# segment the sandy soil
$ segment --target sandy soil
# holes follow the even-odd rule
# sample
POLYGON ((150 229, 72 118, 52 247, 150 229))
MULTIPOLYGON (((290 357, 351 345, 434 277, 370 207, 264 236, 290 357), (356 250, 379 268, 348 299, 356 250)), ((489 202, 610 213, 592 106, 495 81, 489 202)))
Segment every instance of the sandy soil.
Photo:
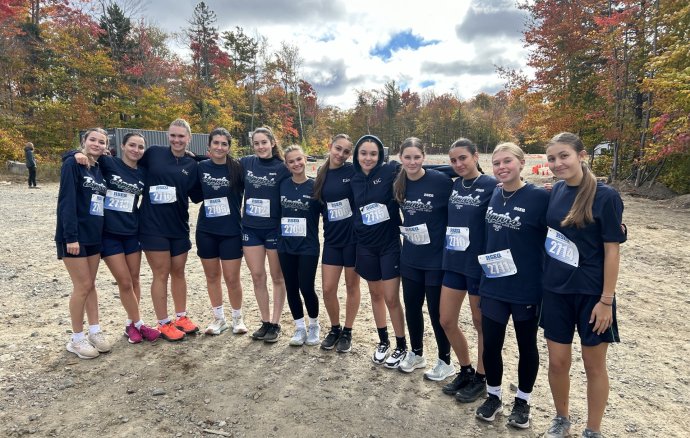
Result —
MULTIPOLYGON (((53 240, 57 184, 44 184, 40 190, 27 190, 23 184, 0 184, 0 215, 3 229, 0 250, 0 297, 6 329, 0 332, 0 437, 33 434, 37 436, 222 436, 245 437, 323 436, 346 437, 429 436, 540 436, 554 415, 546 375, 546 348, 541 334, 539 340, 542 364, 532 402, 532 428, 517 432, 504 426, 505 417, 488 426, 474 419, 473 413, 478 403, 463 406, 441 392, 439 383, 422 380, 422 369, 410 375, 372 365, 370 358, 376 339, 365 283, 361 309, 355 324, 353 350, 349 355, 327 352, 315 347, 294 348, 287 345, 288 335, 272 346, 228 333, 218 337, 197 336, 178 344, 166 343, 129 345, 121 334, 125 315, 107 267, 103 263, 98 278, 102 326, 115 342, 112 352, 90 361, 80 360, 64 350, 70 328, 67 307, 71 286, 64 264, 56 260, 53 240)), ((607 436, 686 436, 690 426, 690 368, 686 359, 690 351, 690 328, 684 311, 688 306, 690 251, 690 225, 688 210, 668 208, 668 204, 625 196, 625 221, 630 229, 629 240, 622 248, 622 265, 618 288, 619 324, 623 342, 609 350, 611 393, 603 429, 607 436)), ((204 327, 211 317, 202 268, 193 251, 187 265, 190 315, 204 327)), ((572 414, 578 436, 584 426, 586 411, 583 367, 576 344, 572 376, 572 414)), ((516 378, 516 346, 511 332, 505 347, 504 401, 507 411, 513 396, 509 386, 516 378)), ((252 330, 259 319, 248 271, 242 268, 245 320, 252 330)), ((147 291, 152 279, 144 261, 142 313, 147 322, 155 320, 147 291)), ((433 359, 436 353, 431 328, 427 322, 426 356, 433 359)), ((460 321, 475 344, 468 308, 464 307, 460 321)), ((293 330, 287 307, 281 319, 285 333, 293 330)), ((328 323, 322 310, 322 327, 328 323)))

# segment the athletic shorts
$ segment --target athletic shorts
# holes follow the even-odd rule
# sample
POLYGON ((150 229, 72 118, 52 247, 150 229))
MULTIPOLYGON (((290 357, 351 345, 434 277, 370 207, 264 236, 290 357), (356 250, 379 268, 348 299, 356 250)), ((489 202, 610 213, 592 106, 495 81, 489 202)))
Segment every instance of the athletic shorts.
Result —
POLYGON ((321 263, 326 265, 341 266, 350 268, 355 267, 356 257, 356 245, 355 243, 342 247, 333 247, 324 245, 321 259, 321 263))
POLYGON ((171 257, 174 257, 188 252, 191 248, 191 242, 189 238, 176 238, 176 239, 158 236, 144 235, 140 235, 139 238, 143 251, 165 251, 170 253, 171 257))
POLYGON ((612 314, 613 322, 610 328, 600 335, 593 332, 594 323, 589 323, 591 312, 600 299, 600 295, 568 294, 560 294, 544 291, 543 295, 540 325, 544 328, 544 334, 546 339, 563 344, 572 344, 576 327, 583 346, 596 346, 603 342, 611 343, 620 341, 617 324, 615 297, 612 306, 612 314))
POLYGON ((365 280, 370 281, 389 280, 400 276, 399 268, 400 260, 400 243, 397 239, 386 247, 380 248, 369 248, 358 245, 356 247, 356 258, 355 271, 365 280))
POLYGON ((67 251, 66 242, 56 242, 57 255, 57 259, 60 260, 64 258, 80 258, 87 257, 99 254, 101 250, 101 244, 91 245, 84 245, 80 244, 80 250, 79 254, 75 255, 69 254, 67 251))
POLYGON ((268 250, 277 250, 278 238, 280 231, 279 229, 260 229, 248 227, 243 227, 242 232, 242 246, 263 246, 268 250))
POLYGON ((198 256, 203 259, 212 259, 219 258, 222 260, 233 260, 241 258, 243 254, 242 249, 242 235, 228 236, 218 235, 199 230, 197 229, 195 238, 198 256))
POLYGON ((400 271, 402 276, 413 281, 424 285, 425 286, 441 286, 444 272, 443 270, 426 270, 404 266, 400 271))
POLYGON ((486 297, 481 297, 480 306, 482 317, 486 317, 498 323, 506 325, 511 314, 514 322, 520 322, 529 320, 538 317, 539 313, 539 306, 535 304, 528 305, 511 303, 504 301, 486 297))
POLYGON ((443 281, 442 285, 449 288, 462 291, 467 291, 469 295, 478 296, 479 294, 480 279, 469 277, 462 274, 451 271, 444 271, 443 281))
POLYGON ((118 235, 104 232, 102 238, 101 258, 105 258, 112 255, 121 254, 127 255, 141 251, 141 247, 138 236, 134 235, 118 235))

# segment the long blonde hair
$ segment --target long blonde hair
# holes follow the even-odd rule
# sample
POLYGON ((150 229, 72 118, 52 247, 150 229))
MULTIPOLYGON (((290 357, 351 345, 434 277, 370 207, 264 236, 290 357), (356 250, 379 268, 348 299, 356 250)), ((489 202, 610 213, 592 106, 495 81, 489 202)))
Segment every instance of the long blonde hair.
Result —
MULTIPOLYGON (((396 201, 400 204, 404 203, 405 199, 407 176, 405 171, 401 169, 393 183, 393 194, 396 201)), ((415 147, 421 150, 423 156, 426 156, 424 145, 420 139, 415 137, 408 137, 400 144, 399 154, 403 154, 404 150, 410 147, 415 147)))

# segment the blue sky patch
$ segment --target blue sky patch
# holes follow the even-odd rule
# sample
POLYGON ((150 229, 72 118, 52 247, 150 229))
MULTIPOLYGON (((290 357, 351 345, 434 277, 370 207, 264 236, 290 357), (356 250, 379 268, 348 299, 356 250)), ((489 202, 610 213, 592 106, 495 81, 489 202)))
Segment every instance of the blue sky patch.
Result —
POLYGON ((414 35, 410 29, 394 34, 388 42, 382 46, 378 45, 370 51, 370 55, 378 57, 384 60, 389 60, 395 50, 408 49, 416 50, 422 47, 439 43, 439 40, 432 40, 426 41, 421 37, 414 35))
POLYGON ((425 80, 419 83, 420 88, 427 88, 432 86, 435 85, 436 81, 432 80, 425 80))

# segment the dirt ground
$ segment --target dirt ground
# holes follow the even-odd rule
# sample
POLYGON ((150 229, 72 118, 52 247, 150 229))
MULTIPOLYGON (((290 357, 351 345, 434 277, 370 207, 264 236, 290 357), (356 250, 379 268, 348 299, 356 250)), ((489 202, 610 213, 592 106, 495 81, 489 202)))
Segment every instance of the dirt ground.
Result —
MULTIPOLYGON (((0 436, 205 436, 260 437, 313 436, 341 437, 436 436, 541 436, 554 414, 547 379, 547 353, 540 333, 541 370, 532 399, 532 427, 524 432, 507 429, 504 416, 490 426, 475 419, 473 413, 479 402, 463 406, 440 391, 441 384, 423 380, 421 369, 410 375, 372 365, 370 357, 377 340, 366 285, 362 282, 362 307, 355 323, 352 353, 339 354, 314 347, 295 348, 287 345, 292 323, 287 307, 282 316, 284 335, 277 344, 269 345, 227 332, 219 337, 196 336, 182 342, 129 345, 121 334, 125 315, 108 269, 102 263, 97 282, 103 328, 115 342, 112 352, 90 361, 80 360, 65 350, 70 330, 68 307, 71 284, 63 264, 56 259, 53 240, 57 184, 43 184, 40 190, 27 190, 23 184, 2 182, 0 186, 0 215, 3 231, 0 246, 0 300, 6 328, 0 332, 0 436)), ((688 436, 690 400, 690 327, 684 310, 689 306, 690 211, 671 208, 672 204, 624 195, 624 220, 630 229, 628 242, 622 246, 622 263, 618 286, 619 324, 622 342, 609 350, 611 392, 603 428, 606 435, 652 437, 688 436)), ((211 315, 201 264, 192 250, 187 264, 190 315, 203 327, 210 321, 211 315)), ((584 371, 577 344, 572 372, 571 412, 577 437, 584 427, 586 412, 584 371)), ((511 383, 516 380, 516 344, 510 331, 505 346, 504 403, 508 412, 512 398, 511 383)), ((253 330, 259 320, 248 270, 243 267, 244 311, 246 324, 253 330)), ((151 277, 144 261, 142 269, 142 315, 151 324, 155 318, 148 293, 151 277)), ((426 357, 437 357, 430 325, 426 322, 426 357)), ((468 307, 461 314, 461 324, 475 345, 468 307)), ((326 329, 328 317, 322 309, 321 324, 326 329)))

